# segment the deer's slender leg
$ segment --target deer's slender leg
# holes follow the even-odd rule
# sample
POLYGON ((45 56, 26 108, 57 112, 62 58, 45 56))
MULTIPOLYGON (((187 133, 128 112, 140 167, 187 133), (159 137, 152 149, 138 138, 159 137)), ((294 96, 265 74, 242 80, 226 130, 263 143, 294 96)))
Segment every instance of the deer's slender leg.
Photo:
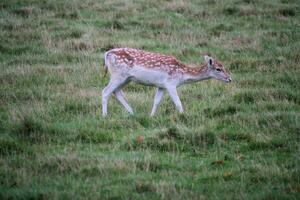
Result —
POLYGON ((156 92, 153 105, 152 110, 150 116, 154 116, 154 115, 161 100, 163 96, 164 92, 165 91, 161 88, 158 88, 156 92))
POLYGON ((180 113, 183 113, 183 110, 182 105, 177 93, 176 87, 169 87, 171 88, 167 88, 167 90, 171 98, 175 105, 175 106, 180 113))
POLYGON ((114 93, 117 99, 125 108, 130 114, 133 114, 133 110, 130 106, 125 98, 123 93, 121 89, 117 89, 119 90, 115 90, 114 93))
POLYGON ((107 86, 103 89, 102 94, 102 115, 104 118, 107 114, 107 106, 108 100, 112 93, 116 90, 120 88, 126 84, 126 78, 120 77, 115 77, 117 78, 112 78, 107 86))

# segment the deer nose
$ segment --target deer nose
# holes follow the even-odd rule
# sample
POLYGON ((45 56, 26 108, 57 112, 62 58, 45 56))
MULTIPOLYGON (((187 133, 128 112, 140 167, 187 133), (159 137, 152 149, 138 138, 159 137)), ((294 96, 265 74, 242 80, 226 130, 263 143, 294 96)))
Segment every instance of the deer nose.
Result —
POLYGON ((232 81, 233 80, 229 77, 227 80, 228 83, 232 81))

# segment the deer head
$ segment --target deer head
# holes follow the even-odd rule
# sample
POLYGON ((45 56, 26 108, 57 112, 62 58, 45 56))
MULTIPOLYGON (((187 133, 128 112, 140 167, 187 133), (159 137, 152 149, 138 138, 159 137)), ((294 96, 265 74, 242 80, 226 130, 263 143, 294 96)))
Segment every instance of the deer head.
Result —
POLYGON ((231 80, 232 80, 230 76, 225 70, 222 64, 219 62, 215 60, 213 60, 213 58, 209 56, 205 55, 204 58, 208 69, 208 73, 211 78, 214 78, 218 80, 223 81, 227 83, 231 82, 231 80))

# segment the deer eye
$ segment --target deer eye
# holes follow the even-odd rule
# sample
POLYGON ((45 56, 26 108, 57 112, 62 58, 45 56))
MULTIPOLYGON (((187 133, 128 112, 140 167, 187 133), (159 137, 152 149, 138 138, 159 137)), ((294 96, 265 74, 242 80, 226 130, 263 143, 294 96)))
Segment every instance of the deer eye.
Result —
POLYGON ((221 72, 221 69, 219 68, 217 68, 216 71, 221 72))

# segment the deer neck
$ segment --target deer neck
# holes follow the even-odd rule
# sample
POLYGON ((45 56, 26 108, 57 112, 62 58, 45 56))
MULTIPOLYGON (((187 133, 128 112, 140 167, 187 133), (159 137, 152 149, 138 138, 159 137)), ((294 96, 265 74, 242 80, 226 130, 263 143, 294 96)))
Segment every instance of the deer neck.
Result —
POLYGON ((211 78, 209 74, 208 69, 206 65, 202 65, 204 66, 193 68, 195 67, 188 67, 187 73, 185 73, 184 78, 184 84, 196 82, 209 79, 211 78))

